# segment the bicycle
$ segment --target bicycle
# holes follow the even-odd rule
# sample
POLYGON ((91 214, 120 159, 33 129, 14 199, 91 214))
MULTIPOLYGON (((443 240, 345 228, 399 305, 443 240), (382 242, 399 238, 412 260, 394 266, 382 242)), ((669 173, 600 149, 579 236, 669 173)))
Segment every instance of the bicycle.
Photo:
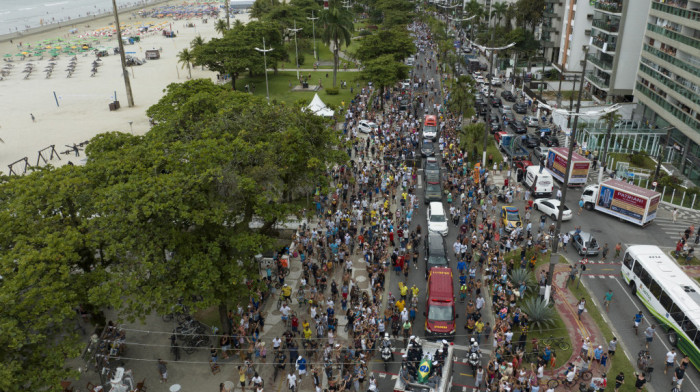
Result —
POLYGON ((182 348, 185 353, 190 354, 194 352, 197 348, 202 347, 206 347, 209 343, 209 336, 205 335, 191 335, 184 339, 184 345, 182 348))
POLYGON ((580 380, 587 381, 592 378, 592 372, 588 370, 584 371, 580 371, 575 374, 573 381, 568 381, 566 377, 566 373, 561 373, 557 374, 555 378, 550 379, 547 383, 548 388, 556 389, 560 384, 565 386, 568 389, 570 389, 576 385, 580 380))
POLYGON ((543 341, 540 343, 546 346, 548 345, 551 347, 557 347, 562 350, 567 350, 571 347, 570 342, 566 341, 564 337, 557 337, 557 338, 550 336, 549 338, 541 340, 543 341))
POLYGON ((305 291, 300 288, 297 292, 297 302, 298 302, 300 306, 306 305, 308 302, 308 300, 306 298, 305 291))

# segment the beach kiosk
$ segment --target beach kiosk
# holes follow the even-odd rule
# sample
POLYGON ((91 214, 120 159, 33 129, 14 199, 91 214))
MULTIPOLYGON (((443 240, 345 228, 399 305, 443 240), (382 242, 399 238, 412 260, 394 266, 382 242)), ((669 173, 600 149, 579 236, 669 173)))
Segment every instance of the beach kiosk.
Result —
POLYGON ((160 58, 160 54, 159 50, 146 50, 145 53, 145 55, 148 60, 153 60, 158 59, 160 58))

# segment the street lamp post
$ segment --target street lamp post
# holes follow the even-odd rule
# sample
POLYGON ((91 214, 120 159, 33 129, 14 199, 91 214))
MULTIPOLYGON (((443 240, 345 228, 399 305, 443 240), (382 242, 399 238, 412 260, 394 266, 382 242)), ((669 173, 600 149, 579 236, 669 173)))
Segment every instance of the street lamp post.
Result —
POLYGON ((113 6, 115 22, 121 65, 125 86, 127 96, 128 106, 133 108, 134 104, 132 91, 128 72, 126 69, 126 64, 125 55, 122 38, 117 5, 115 0, 112 0, 113 6))
MULTIPOLYGON (((549 273, 547 279, 547 283, 545 291, 545 300, 548 301, 551 295, 554 269, 559 260, 558 245, 558 238, 560 233, 564 207, 566 204, 566 199, 568 187, 568 180, 570 175, 572 156, 574 150, 572 142, 569 146, 562 190, 562 195, 558 211, 555 232, 551 238, 552 244, 552 253, 550 258, 549 273)), ((571 133, 571 141, 575 140, 575 134, 578 124, 584 85, 580 83, 576 106, 576 112, 567 114, 574 117, 571 133)), ((601 111, 605 114, 619 110, 620 105, 614 105, 601 111)), ((584 47, 584 57, 586 59, 590 45, 584 47)), ((582 75, 585 75, 587 61, 583 63, 582 75)), ((594 115, 591 111, 588 115, 594 115)), ((565 112, 563 109, 559 111, 565 112)))
POLYGON ((315 20, 319 20, 319 17, 314 17, 314 12, 312 9, 312 17, 307 17, 308 20, 312 20, 313 41, 313 48, 314 58, 317 62, 318 60, 315 39, 315 20))
POLYGON ((294 33, 295 45, 295 56, 297 72, 297 77, 298 81, 300 79, 300 75, 298 57, 297 33, 298 32, 304 29, 302 28, 297 28, 296 25, 296 21, 294 21, 294 27, 293 29, 289 29, 287 30, 294 33))
POLYGON ((255 47, 254 49, 259 52, 263 53, 264 59, 265 76, 266 84, 266 93, 268 103, 269 105, 270 100, 269 91, 269 87, 267 71, 266 58, 266 54, 274 50, 274 48, 267 49, 265 43, 265 39, 263 36, 263 49, 262 49, 255 47))

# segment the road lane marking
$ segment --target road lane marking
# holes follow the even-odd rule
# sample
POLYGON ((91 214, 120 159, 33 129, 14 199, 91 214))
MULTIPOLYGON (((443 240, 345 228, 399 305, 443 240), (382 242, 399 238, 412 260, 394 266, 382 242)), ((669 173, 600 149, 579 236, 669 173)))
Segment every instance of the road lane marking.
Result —
MULTIPOLYGON (((614 279, 620 286, 622 290, 632 303, 636 303, 632 297, 628 292, 626 287, 621 283, 619 279, 614 279)), ((657 331, 656 329, 655 334, 658 338, 657 340, 662 343, 662 344, 667 351, 670 351, 670 349, 666 344, 663 337, 659 334, 658 329, 657 331)), ((698 388, 695 384, 690 377, 687 377, 688 381, 693 385, 694 389, 694 390, 698 390, 698 388)), ((632 357, 628 355, 629 358, 633 358, 632 357)), ((684 379, 686 379, 685 376, 684 379)))

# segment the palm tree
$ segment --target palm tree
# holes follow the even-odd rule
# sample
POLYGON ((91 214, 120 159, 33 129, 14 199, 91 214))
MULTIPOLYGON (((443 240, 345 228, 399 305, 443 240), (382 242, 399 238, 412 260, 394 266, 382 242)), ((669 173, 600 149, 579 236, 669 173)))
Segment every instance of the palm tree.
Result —
POLYGON ((340 4, 340 0, 331 0, 329 3, 329 8, 321 13, 320 20, 323 30, 321 38, 323 43, 332 48, 334 58, 333 77, 333 87, 336 87, 336 80, 339 61, 339 53, 341 45, 349 46, 351 42, 351 34, 354 29, 354 27, 351 13, 340 4))
POLYGON ((453 112, 457 113, 461 116, 471 117, 475 111, 473 110, 474 100, 475 82, 470 76, 462 75, 452 83, 452 90, 449 96, 448 106, 453 112))
POLYGON ((496 3, 492 5, 492 10, 493 16, 495 16, 497 20, 497 25, 500 25, 502 18, 506 15, 508 7, 508 4, 507 4, 503 2, 499 2, 501 3, 496 3))
POLYGON ((194 50, 198 47, 204 44, 204 41, 201 35, 197 35, 191 42, 190 44, 190 48, 194 50))
POLYGON ((473 41, 475 27, 473 26, 480 22, 484 15, 484 9, 483 5, 477 2, 477 0, 472 0, 466 4, 465 9, 468 15, 472 16, 476 16, 475 20, 471 24, 470 33, 470 37, 473 41))
POLYGON ((226 31, 228 30, 228 26, 226 21, 222 19, 218 19, 215 25, 215 31, 219 33, 223 36, 226 31))
POLYGON ((190 50, 186 48, 182 49, 178 54, 178 62, 183 65, 182 66, 183 70, 186 66, 188 70, 189 76, 188 78, 191 79, 191 68, 192 62, 194 59, 190 50))

